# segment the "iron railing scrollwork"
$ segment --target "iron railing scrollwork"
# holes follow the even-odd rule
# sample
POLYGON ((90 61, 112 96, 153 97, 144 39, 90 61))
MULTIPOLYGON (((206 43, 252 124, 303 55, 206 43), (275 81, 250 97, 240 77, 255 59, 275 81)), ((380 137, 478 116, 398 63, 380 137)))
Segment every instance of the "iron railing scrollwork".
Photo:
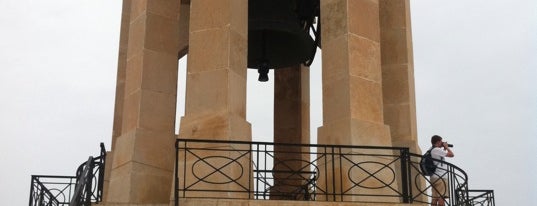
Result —
MULTIPOLYGON (((238 199, 263 199, 315 201, 385 202, 402 203, 431 203, 431 178, 422 174, 420 167, 421 155, 410 153, 408 148, 396 147, 349 146, 335 145, 305 144, 285 144, 258 142, 178 139, 176 145, 175 190, 175 206, 180 198, 215 198, 238 199)), ((482 191, 482 195, 468 190, 467 175, 463 170, 447 162, 440 162, 447 165, 441 179, 448 188, 443 196, 447 196, 445 205, 452 206, 482 205, 494 206, 493 191, 482 191)))
POLYGON ((38 176, 32 175, 31 187, 30 190, 30 196, 29 205, 32 206, 56 206, 60 204, 56 197, 48 188, 40 181, 38 176))
POLYGON ((41 175, 32 175, 31 180, 31 185, 29 202, 29 206, 82 206, 88 206, 92 203, 97 203, 102 201, 102 190, 104 182, 104 174, 106 155, 106 151, 102 142, 100 146, 101 151, 98 157, 91 157, 77 168, 76 176, 63 176, 41 175))
POLYGON ((494 191, 492 190, 469 190, 465 191, 457 191, 462 193, 463 194, 467 195, 466 198, 461 198, 461 200, 459 200, 460 204, 465 206, 469 205, 474 206, 494 206, 495 204, 494 195, 494 191))
POLYGON ((407 170, 413 175, 409 178, 413 181, 409 184, 409 188, 412 192, 411 200, 414 202, 429 203, 432 198, 432 193, 436 192, 441 194, 439 195, 445 197, 445 205, 448 206, 464 205, 463 203, 468 195, 467 193, 468 189, 468 176, 462 169, 448 162, 437 160, 433 160, 438 164, 446 165, 443 167, 437 167, 436 172, 437 176, 425 176, 422 172, 420 166, 422 155, 410 154, 410 168, 407 170), (432 186, 437 181, 446 187, 442 191, 432 186))
POLYGON ((178 139, 176 145, 177 149, 176 188, 175 193, 177 201, 179 197, 194 198, 199 197, 208 198, 255 199, 275 199, 321 201, 353 201, 410 202, 410 190, 402 184, 408 184, 409 174, 400 172, 402 168, 408 168, 408 148, 393 147, 345 146, 310 144, 305 145, 297 144, 281 144, 256 142, 198 140, 178 139))

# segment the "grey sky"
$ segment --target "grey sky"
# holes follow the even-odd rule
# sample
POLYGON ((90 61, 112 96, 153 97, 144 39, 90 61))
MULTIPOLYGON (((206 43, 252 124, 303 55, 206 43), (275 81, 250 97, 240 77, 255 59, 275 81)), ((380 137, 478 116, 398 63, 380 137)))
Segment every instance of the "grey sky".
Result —
MULTIPOLYGON (((537 6, 536 0, 411 0, 418 124, 418 134, 422 149, 427 149, 430 136, 437 133, 453 144, 456 157, 449 160, 468 172, 471 189, 495 189, 497 205, 520 205, 532 201, 532 195, 537 194, 537 162, 531 152, 537 144, 537 6)), ((110 146, 114 100, 121 0, 0 0, 0 87, 1 91, 0 112, 0 205, 27 205, 31 174, 73 175, 76 167, 90 155, 98 155, 100 141, 110 146)), ((261 103, 272 101, 272 84, 257 83, 256 71, 251 71, 248 82, 248 121, 252 123, 253 135, 258 140, 272 136, 272 110, 261 103)), ((321 126, 320 61, 318 57, 311 69, 311 116, 312 137, 316 137, 316 128, 321 126)), ((181 99, 179 99, 178 112, 183 111, 181 99)), ((180 97, 185 87, 180 82, 180 97)))

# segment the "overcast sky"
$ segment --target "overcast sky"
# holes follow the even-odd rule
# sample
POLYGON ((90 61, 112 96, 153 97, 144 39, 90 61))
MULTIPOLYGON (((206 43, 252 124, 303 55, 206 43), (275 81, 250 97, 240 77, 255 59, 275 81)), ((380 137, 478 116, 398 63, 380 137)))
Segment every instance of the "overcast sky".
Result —
MULTIPOLYGON (((449 160, 469 173, 470 189, 494 189, 497 205, 527 205, 537 193, 537 161, 534 152, 537 141, 537 0, 411 0, 418 126, 418 135, 422 149, 428 149, 430 136, 438 133, 455 146, 456 157, 449 160)), ((121 5, 121 0, 0 0, 0 92, 0 166, 0 205, 25 205, 28 201, 31 174, 54 175, 74 175, 76 167, 91 155, 98 155, 100 141, 110 147, 114 101, 121 5)), ((248 81, 248 121, 252 123, 253 135, 257 140, 270 139, 272 135, 272 110, 262 106, 263 102, 272 102, 272 83, 257 83, 256 71, 251 71, 248 81)), ((321 126, 320 61, 318 57, 311 69, 311 117, 312 137, 316 137, 316 128, 321 126)), ((182 59, 179 86, 178 114, 182 116, 184 87, 184 63, 182 59)))

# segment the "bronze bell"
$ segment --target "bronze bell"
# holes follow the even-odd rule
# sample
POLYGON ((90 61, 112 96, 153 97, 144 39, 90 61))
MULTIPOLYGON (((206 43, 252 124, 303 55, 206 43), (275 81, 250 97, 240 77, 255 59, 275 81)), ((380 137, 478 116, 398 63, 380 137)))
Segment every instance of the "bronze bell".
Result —
POLYGON ((258 80, 263 82, 268 80, 268 70, 286 67, 312 61, 316 48, 316 41, 309 35, 309 30, 315 14, 314 10, 315 4, 319 0, 249 0, 248 4, 248 68, 258 69, 260 75, 258 80))

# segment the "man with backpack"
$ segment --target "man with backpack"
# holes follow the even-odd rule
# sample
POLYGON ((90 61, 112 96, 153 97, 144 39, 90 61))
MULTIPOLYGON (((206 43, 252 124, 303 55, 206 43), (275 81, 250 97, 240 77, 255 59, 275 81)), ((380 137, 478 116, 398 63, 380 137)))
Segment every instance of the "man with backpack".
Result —
POLYGON ((448 178, 447 171, 448 171, 447 164, 443 163, 446 157, 454 157, 454 154, 451 150, 446 142, 442 142, 442 137, 435 135, 431 137, 432 148, 430 150, 430 154, 436 166, 436 170, 434 172, 431 176, 430 180, 432 187, 432 206, 444 206, 445 198, 448 198, 447 187, 448 178), (441 161, 435 161, 439 159, 441 161))

